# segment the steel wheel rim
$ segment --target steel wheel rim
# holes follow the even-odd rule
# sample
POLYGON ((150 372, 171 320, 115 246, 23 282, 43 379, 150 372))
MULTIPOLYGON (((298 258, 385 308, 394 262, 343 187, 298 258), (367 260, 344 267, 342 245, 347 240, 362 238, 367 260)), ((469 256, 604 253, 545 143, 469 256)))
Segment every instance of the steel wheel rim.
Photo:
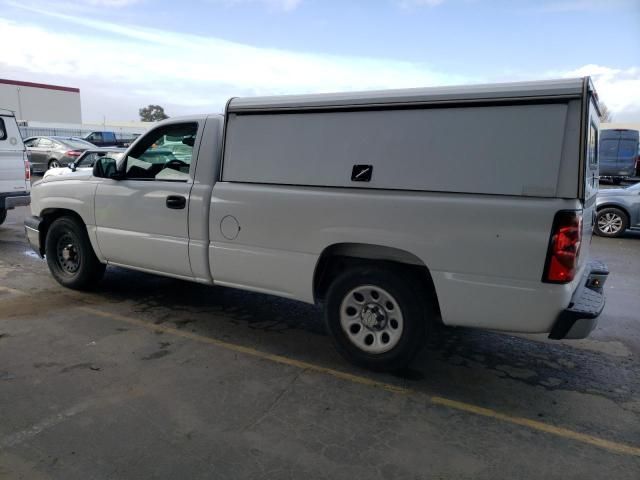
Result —
POLYGON ((80 267, 80 255, 76 239, 70 234, 66 233, 60 237, 56 243, 56 252, 57 262, 63 272, 67 274, 72 275, 76 273, 80 267))
POLYGON ((54 160, 50 162, 50 168, 58 168, 60 167, 60 163, 58 161, 54 160))
POLYGON ((400 340, 404 326, 402 311, 397 301, 389 292, 375 285, 361 285, 349 291, 342 300, 340 307, 340 324, 348 340, 355 346, 366 353, 375 354, 384 353, 394 348, 400 340))
POLYGON ((622 228, 623 221, 620 215, 610 212, 608 212, 598 218, 598 227, 601 232, 609 234, 614 234, 619 232, 622 228))

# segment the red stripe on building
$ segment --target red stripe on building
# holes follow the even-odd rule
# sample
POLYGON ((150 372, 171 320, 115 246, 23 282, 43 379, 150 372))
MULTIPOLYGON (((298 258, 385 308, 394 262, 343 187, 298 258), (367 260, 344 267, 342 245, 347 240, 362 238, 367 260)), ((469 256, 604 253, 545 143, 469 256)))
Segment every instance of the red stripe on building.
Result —
POLYGON ((45 84, 29 82, 13 80, 5 79, 0 79, 0 84, 4 84, 11 85, 38 88, 78 93, 81 92, 79 88, 61 86, 45 84))

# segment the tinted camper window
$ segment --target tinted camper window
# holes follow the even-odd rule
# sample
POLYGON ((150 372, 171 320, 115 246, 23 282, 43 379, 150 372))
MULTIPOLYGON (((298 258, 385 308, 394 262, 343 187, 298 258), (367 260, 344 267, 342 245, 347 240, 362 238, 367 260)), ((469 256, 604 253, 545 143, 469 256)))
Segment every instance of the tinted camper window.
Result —
POLYGON ((597 129, 593 123, 590 124, 588 143, 588 157, 590 165, 596 165, 598 162, 598 133, 597 129))

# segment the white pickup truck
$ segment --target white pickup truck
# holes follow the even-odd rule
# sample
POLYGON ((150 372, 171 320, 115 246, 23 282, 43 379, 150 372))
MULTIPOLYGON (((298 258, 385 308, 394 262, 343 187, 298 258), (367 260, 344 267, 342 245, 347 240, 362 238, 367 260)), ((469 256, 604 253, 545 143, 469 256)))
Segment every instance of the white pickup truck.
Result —
POLYGON ((397 369, 407 364, 423 345, 431 322, 516 332, 549 332, 551 338, 583 338, 591 332, 604 305, 603 285, 608 272, 604 264, 588 261, 598 180, 598 105, 589 78, 555 81, 352 93, 230 99, 223 115, 204 115, 165 120, 136 141, 119 160, 101 158, 90 171, 49 177, 32 186, 32 215, 25 224, 33 249, 46 258, 52 275, 64 286, 80 289, 91 287, 101 278, 107 264, 203 283, 257 291, 324 306, 327 325, 340 352, 356 364, 375 369, 397 369))

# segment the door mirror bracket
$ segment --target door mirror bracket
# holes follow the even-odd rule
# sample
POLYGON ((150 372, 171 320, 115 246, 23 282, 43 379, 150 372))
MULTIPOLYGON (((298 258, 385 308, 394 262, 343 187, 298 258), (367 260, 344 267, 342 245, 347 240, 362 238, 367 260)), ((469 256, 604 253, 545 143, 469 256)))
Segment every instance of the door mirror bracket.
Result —
POLYGON ((106 157, 101 157, 96 160, 93 167, 93 176, 99 178, 107 178, 115 180, 120 180, 124 179, 124 174, 118 170, 116 160, 112 158, 104 156, 106 157))

